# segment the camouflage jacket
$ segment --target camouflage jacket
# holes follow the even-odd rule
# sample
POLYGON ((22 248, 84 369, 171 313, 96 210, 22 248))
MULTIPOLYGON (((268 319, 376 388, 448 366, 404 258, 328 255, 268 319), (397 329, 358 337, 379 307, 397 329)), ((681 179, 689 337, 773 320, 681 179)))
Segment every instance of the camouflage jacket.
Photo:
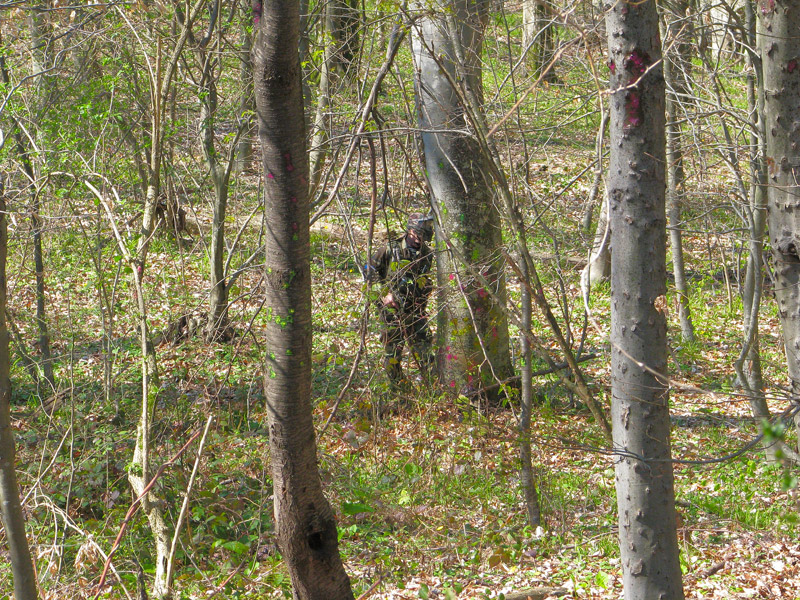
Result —
POLYGON ((418 250, 408 246, 406 236, 391 241, 373 254, 367 267, 366 279, 370 283, 381 282, 385 287, 380 293, 380 297, 389 292, 393 294, 395 301, 402 311, 415 311, 424 312, 429 297, 433 287, 430 274, 433 258, 432 250, 423 242, 418 250))

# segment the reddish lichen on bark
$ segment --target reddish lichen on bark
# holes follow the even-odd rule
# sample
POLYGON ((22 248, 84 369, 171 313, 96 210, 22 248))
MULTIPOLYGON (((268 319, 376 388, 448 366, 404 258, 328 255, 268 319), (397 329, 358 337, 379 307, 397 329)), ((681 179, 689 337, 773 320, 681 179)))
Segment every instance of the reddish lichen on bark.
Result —
POLYGON ((624 125, 625 128, 630 128, 639 126, 642 122, 641 107, 641 98, 638 92, 633 92, 633 91, 626 94, 626 100, 625 104, 626 114, 624 125))
POLYGON ((641 52, 635 50, 626 58, 625 65, 628 71, 637 78, 645 73, 652 62, 649 56, 646 52, 641 52))
MULTIPOLYGON (((638 86, 639 82, 651 65, 652 61, 648 53, 635 50, 624 59, 624 65, 625 69, 630 75, 628 85, 638 86)), ((638 91, 632 90, 626 93, 625 100, 625 118, 623 126, 627 129, 640 126, 642 122, 641 94, 638 91)))

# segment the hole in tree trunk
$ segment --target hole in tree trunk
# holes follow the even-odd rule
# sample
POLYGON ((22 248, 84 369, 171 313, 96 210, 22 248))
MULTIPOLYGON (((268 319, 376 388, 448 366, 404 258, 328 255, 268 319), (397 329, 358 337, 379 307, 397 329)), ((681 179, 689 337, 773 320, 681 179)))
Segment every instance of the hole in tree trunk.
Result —
POLYGON ((321 550, 324 544, 322 534, 319 532, 315 532, 308 536, 308 544, 311 550, 316 551, 321 550))

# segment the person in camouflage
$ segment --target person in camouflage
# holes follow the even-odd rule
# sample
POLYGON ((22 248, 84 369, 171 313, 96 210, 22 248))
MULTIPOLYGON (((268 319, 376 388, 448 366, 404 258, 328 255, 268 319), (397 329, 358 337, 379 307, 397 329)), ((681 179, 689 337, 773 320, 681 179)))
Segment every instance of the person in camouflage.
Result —
POLYGON ((402 382, 403 374, 401 363, 404 345, 408 344, 422 374, 428 376, 432 362, 432 341, 426 313, 427 303, 433 288, 430 273, 434 256, 428 244, 433 236, 433 217, 413 212, 409 217, 406 232, 402 237, 392 240, 384 247, 373 254, 367 267, 366 279, 370 284, 378 282, 382 284, 378 297, 379 314, 384 326, 382 337, 384 348, 384 367, 393 386, 402 382))

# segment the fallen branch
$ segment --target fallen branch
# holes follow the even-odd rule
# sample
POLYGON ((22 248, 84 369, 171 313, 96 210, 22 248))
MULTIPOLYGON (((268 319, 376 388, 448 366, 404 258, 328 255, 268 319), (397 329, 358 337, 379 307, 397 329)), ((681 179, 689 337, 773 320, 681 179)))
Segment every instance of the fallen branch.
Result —
POLYGON ((712 565, 708 568, 695 574, 690 574, 686 577, 694 580, 698 580, 705 579, 717 573, 725 568, 726 564, 724 560, 716 563, 712 565))
MULTIPOLYGON (((530 374, 534 377, 541 376, 554 373, 558 371, 566 369, 570 367, 569 362, 560 362, 551 367, 535 371, 530 374)), ((576 358, 575 361, 579 364, 597 358, 598 355, 594 353, 590 353, 576 358)))
MULTIPOLYGON (((555 363, 548 367, 531 373, 531 377, 537 377, 555 373, 570 368, 570 364, 566 362, 561 362, 555 363)), ((482 390, 488 390, 512 383, 520 381, 522 376, 516 375, 482 388, 482 390)), ((594 353, 590 353, 576 358, 577 363, 583 363, 598 357, 598 355, 594 353)))
POLYGON ((357 598, 357 600, 367 600, 375 591, 382 581, 382 577, 379 576, 378 580, 373 583, 368 589, 357 598))
POLYGON ((569 590, 563 587, 537 587, 504 595, 506 600, 543 600, 548 597, 553 596, 564 596, 568 594, 569 590))

